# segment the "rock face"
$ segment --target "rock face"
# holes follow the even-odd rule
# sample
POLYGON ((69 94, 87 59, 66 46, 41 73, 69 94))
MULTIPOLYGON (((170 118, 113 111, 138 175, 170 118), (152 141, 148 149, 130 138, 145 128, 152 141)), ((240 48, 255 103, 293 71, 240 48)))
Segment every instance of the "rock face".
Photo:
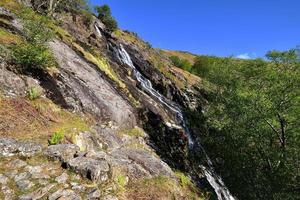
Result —
POLYGON ((79 56, 69 47, 65 44, 57 40, 55 40, 49 44, 60 66, 60 72, 56 83, 66 103, 75 110, 82 110, 91 113, 100 118, 101 121, 111 120, 123 126, 120 128, 132 127, 137 123, 132 108, 116 91, 105 79, 96 67, 89 64, 79 56))
POLYGON ((69 160, 73 159, 80 150, 78 146, 71 144, 61 144, 57 145, 52 145, 47 148, 44 152, 44 155, 51 159, 58 160, 64 163, 68 162, 69 160))
POLYGON ((15 155, 27 157, 31 157, 41 152, 42 150, 42 146, 33 142, 22 142, 9 138, 0 138, 0 156, 13 156, 15 155))

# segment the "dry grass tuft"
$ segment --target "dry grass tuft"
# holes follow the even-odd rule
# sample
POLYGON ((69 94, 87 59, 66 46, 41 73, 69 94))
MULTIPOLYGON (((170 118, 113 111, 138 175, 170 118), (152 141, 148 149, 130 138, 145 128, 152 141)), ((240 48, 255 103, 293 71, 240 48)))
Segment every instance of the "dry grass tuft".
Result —
POLYGON ((58 131, 62 132, 66 135, 70 135, 78 133, 78 132, 88 130, 90 120, 84 117, 83 118, 78 115, 62 109, 55 105, 50 100, 44 99, 37 99, 33 101, 29 101, 24 98, 5 98, 1 97, 0 100, 0 136, 10 137, 18 139, 24 139, 37 140, 43 144, 46 144, 48 139, 54 132, 58 131))

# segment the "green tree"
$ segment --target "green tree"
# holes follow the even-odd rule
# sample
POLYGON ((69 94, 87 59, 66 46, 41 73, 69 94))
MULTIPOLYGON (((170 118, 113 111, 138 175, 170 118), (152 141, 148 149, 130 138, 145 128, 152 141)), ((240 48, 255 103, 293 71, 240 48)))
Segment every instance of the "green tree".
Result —
POLYGON ((114 17, 112 15, 110 7, 108 5, 105 5, 101 6, 96 6, 95 9, 98 14, 98 18, 103 22, 110 31, 113 31, 118 28, 118 24, 114 17))
POLYGON ((300 67, 295 50, 284 52, 272 51, 267 54, 268 61, 258 60, 240 61, 230 58, 221 59, 214 65, 209 64, 210 68, 204 77, 215 85, 215 90, 210 99, 211 103, 207 107, 206 115, 210 128, 209 137, 205 137, 202 141, 213 158, 223 158, 225 162, 218 168, 219 173, 228 175, 223 177, 231 190, 241 199, 295 199, 299 197, 300 159, 300 147, 299 127, 300 109, 299 105, 300 97, 300 67))

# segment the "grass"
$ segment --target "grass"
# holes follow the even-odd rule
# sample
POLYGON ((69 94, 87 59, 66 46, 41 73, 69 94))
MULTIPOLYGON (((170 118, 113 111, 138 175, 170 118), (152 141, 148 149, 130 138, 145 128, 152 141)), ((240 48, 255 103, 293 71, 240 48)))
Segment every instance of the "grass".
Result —
POLYGON ((146 200, 150 200, 155 199, 159 200, 170 199, 174 199, 195 200, 199 200, 204 199, 201 195, 201 194, 195 191, 189 190, 180 186, 177 182, 167 177, 162 176, 158 176, 158 177, 151 178, 138 180, 131 183, 126 187, 126 194, 127 199, 146 200))
POLYGON ((49 144, 52 145, 56 145, 60 143, 61 143, 64 138, 64 133, 62 132, 54 132, 50 139, 49 140, 49 144))
POLYGON ((22 41, 21 37, 5 30, 1 28, 0 29, 0 44, 5 45, 17 44, 22 42, 22 41))
POLYGON ((2 97, 0 100, 0 136, 8 136, 17 139, 28 139, 37 141, 45 145, 49 144, 47 141, 54 132, 59 132, 64 134, 68 138, 72 138, 72 135, 80 132, 89 130, 89 128, 93 120, 86 116, 80 116, 74 113, 72 113, 59 107, 49 100, 42 98, 31 101, 24 98, 8 98, 2 97))
POLYGON ((22 6, 15 0, 1 0, 0 2, 0 6, 5 8, 11 11, 16 12, 22 8, 22 6))
POLYGON ((123 134, 128 135, 134 137, 145 137, 145 135, 144 131, 140 128, 138 127, 136 127, 132 129, 126 129, 119 131, 120 132, 117 134, 121 135, 125 135, 123 134))
POLYGON ((34 100, 40 97, 41 97, 41 93, 37 87, 31 87, 27 92, 27 96, 29 100, 34 100))

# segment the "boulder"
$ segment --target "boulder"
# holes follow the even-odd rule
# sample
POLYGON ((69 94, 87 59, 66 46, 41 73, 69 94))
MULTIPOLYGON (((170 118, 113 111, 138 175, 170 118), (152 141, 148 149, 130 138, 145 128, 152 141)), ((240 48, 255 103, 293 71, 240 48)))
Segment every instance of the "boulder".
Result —
POLYGON ((15 155, 27 157, 31 157, 42 151, 42 146, 33 142, 27 141, 18 141, 14 139, 8 138, 0 138, 0 156, 8 157, 9 156, 13 156, 15 155))
POLYGON ((78 158, 74 158, 68 162, 68 167, 76 172, 89 179, 96 182, 103 182, 107 180, 108 180, 108 175, 110 168, 107 161, 101 160, 97 160, 92 158, 84 157, 76 157, 78 158))
POLYGON ((51 200, 56 200, 60 199, 67 200, 81 200, 81 197, 72 190, 68 189, 64 189, 66 190, 61 189, 50 195, 48 199, 51 200))
POLYGON ((58 145, 52 145, 47 148, 44 152, 44 155, 51 159, 56 160, 58 160, 64 163, 74 158, 76 154, 80 151, 80 148, 78 146, 71 144, 60 144, 58 145))

